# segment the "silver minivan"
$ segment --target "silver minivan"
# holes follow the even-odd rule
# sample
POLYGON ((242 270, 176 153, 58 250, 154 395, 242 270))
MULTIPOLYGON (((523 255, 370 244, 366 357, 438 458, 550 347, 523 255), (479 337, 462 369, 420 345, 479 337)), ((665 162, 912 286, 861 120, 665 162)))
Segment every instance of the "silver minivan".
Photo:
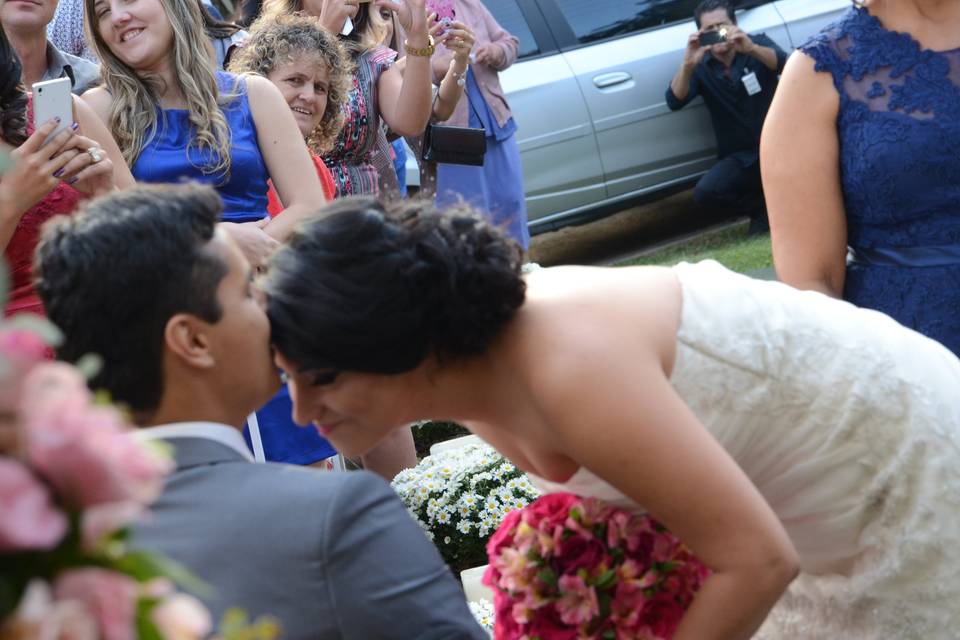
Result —
MULTIPOLYGON (((665 104, 665 91, 680 63, 688 35, 696 29, 692 16, 698 0, 483 0, 498 22, 520 40, 520 59, 500 77, 517 122, 531 232, 538 232, 586 218, 633 200, 691 182, 715 163, 715 139, 707 111, 700 99, 680 112, 671 112, 665 104)), ((850 7, 850 0, 750 0, 738 2, 738 23, 748 33, 764 32, 786 50, 794 48, 850 7)))

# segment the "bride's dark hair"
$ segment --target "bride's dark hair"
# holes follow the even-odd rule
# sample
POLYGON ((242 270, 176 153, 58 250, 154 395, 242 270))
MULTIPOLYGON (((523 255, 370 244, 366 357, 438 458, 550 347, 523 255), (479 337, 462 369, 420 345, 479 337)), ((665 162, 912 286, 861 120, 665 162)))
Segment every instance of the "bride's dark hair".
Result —
POLYGON ((14 146, 20 146, 26 139, 26 118, 27 96, 21 82, 21 64, 19 59, 8 39, 1 24, 0 27, 0 139, 14 146))
POLYGON ((371 198, 346 198, 327 206, 319 218, 304 224, 272 258, 265 287, 274 345, 282 354, 304 369, 328 369, 392 374, 412 370, 431 354, 443 362, 484 353, 524 301, 526 285, 521 277, 522 252, 520 247, 466 206, 441 212, 423 200, 386 209, 371 198))

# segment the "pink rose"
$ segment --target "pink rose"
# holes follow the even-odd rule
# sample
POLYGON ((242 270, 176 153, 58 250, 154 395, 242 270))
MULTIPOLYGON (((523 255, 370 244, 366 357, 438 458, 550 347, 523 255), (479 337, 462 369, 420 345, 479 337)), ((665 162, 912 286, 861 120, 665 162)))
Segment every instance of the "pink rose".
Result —
POLYGON ((606 548, 599 539, 592 537, 584 537, 580 535, 574 535, 562 541, 555 553, 555 557, 558 561, 560 570, 564 573, 573 574, 584 568, 588 573, 600 566, 601 562, 607 559, 606 548))
POLYGON ((206 637, 212 630, 213 625, 209 611, 194 597, 184 594, 175 594, 166 599, 154 608, 151 614, 151 618, 157 629, 165 640, 197 640, 206 637))
POLYGON ((163 477, 170 470, 170 461, 159 456, 147 446, 131 436, 119 412, 110 407, 92 405, 85 383, 75 369, 61 363, 45 363, 33 368, 24 383, 23 417, 27 435, 27 450, 32 465, 57 491, 68 504, 80 508, 96 505, 134 501, 146 505, 158 496, 162 488, 163 477))
POLYGON ((52 640, 99 640, 96 621, 80 603, 74 601, 54 602, 47 584, 39 580, 33 580, 29 584, 16 609, 0 628, 0 637, 52 640))
POLYGON ((538 528, 541 522, 560 524, 564 523, 571 508, 581 500, 577 496, 567 493, 559 493, 542 496, 522 510, 524 520, 534 528, 538 528))
POLYGON ((668 593, 658 593, 645 605, 641 621, 655 637, 671 638, 685 613, 685 607, 677 603, 668 593))
POLYGON ((134 622, 139 589, 138 583, 128 576, 114 572, 96 568, 85 568, 65 572, 58 577, 54 585, 55 600, 62 601, 74 600, 83 604, 97 619, 101 635, 104 640, 136 640, 136 634, 134 622))
POLYGON ((585 636, 581 636, 577 627, 566 624, 557 617, 552 609, 544 609, 524 628, 528 637, 543 640, 575 640, 585 636))
POLYGON ((51 498, 47 488, 36 479, 27 468, 12 459, 0 458, 0 542, 0 553, 28 549, 43 550, 54 548, 67 532, 67 518, 51 504, 51 498))
POLYGON ((23 381, 28 370, 45 358, 46 345, 36 334, 22 329, 7 329, 0 332, 0 413, 11 415, 15 414, 19 407, 19 399, 23 381))

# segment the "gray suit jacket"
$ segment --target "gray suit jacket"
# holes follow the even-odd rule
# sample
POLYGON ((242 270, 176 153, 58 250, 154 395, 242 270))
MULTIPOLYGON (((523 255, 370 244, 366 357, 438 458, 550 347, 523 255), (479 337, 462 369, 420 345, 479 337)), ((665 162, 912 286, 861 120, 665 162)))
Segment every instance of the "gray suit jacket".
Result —
POLYGON ((201 438, 171 438, 177 465, 148 520, 134 529, 134 546, 163 553, 181 563, 216 590, 212 596, 203 598, 217 622, 228 607, 238 606, 253 616, 270 613, 281 621, 284 640, 479 639, 488 637, 472 618, 460 587, 434 548, 385 481, 368 472, 322 473, 311 469, 278 464, 253 464, 224 444, 201 438))

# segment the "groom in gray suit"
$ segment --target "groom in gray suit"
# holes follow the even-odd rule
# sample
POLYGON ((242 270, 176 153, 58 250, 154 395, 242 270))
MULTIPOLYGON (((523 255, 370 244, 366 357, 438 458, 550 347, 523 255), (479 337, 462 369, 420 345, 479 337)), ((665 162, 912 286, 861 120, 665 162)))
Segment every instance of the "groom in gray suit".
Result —
POLYGON ((369 472, 329 473, 286 465, 253 463, 240 431, 247 415, 266 402, 278 388, 278 374, 271 361, 269 324, 253 286, 251 268, 218 221, 222 206, 214 190, 201 186, 138 187, 93 201, 74 217, 63 217, 47 229, 37 255, 38 288, 49 316, 67 335, 58 355, 70 362, 89 352, 103 356, 104 366, 92 383, 130 409, 145 438, 163 439, 174 447, 177 466, 148 520, 134 530, 135 545, 167 554, 214 588, 203 598, 217 620, 230 606, 239 606, 253 616, 269 613, 281 621, 284 639, 452 639, 487 638, 471 617, 460 588, 436 551, 387 484, 369 472))

